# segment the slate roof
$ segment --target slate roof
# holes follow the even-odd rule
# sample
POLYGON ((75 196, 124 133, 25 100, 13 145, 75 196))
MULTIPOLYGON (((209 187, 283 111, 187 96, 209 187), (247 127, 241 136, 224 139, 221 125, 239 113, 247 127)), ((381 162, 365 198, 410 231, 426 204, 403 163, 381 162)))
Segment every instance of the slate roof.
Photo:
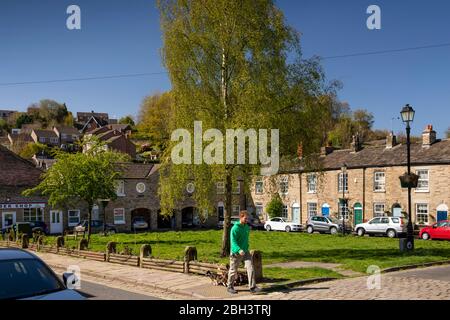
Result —
POLYGON ((52 130, 43 130, 35 129, 33 130, 39 139, 39 137, 52 138, 58 138, 57 134, 52 130))
POLYGON ((73 135, 79 135, 80 133, 76 128, 67 126, 62 126, 60 127, 56 127, 56 130, 61 133, 73 135))
POLYGON ((119 165, 123 173, 120 178, 127 179, 144 179, 148 178, 152 173, 153 175, 154 170, 152 170, 155 165, 153 164, 147 164, 127 163, 120 163, 119 165))
MULTIPOLYGON (((335 150, 331 153, 325 156, 318 157, 320 167, 324 170, 339 170, 344 163, 350 168, 386 167, 395 166, 406 166, 407 160, 407 151, 406 144, 400 144, 390 149, 386 149, 385 145, 381 146, 366 147, 356 153, 350 149, 340 150, 335 150)), ((411 165, 417 165, 450 164, 450 139, 438 140, 429 147, 424 147, 421 142, 411 144, 411 165)), ((290 164, 279 171, 292 172, 299 172, 306 171, 304 161, 297 161, 290 164)))
POLYGON ((29 187, 37 185, 40 181, 40 177, 43 171, 37 168, 30 162, 20 157, 1 145, 0 148, 0 187, 29 187))

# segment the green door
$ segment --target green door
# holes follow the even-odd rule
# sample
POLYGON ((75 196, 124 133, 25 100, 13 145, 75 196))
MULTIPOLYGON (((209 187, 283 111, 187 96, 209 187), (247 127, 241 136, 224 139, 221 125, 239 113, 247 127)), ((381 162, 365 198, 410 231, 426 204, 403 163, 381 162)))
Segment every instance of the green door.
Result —
POLYGON ((354 206, 354 223, 355 225, 359 224, 363 222, 363 212, 362 205, 360 203, 356 203, 354 206))

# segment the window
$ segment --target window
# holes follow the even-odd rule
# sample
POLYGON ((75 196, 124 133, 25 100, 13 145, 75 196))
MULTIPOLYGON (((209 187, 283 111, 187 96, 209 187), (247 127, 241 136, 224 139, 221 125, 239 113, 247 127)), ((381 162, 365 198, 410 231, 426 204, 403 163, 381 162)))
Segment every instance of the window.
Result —
POLYGON ((78 225, 80 222, 80 210, 68 210, 68 226, 70 227, 78 225))
POLYGON ((280 184, 280 190, 282 194, 287 194, 288 192, 288 177, 286 176, 284 177, 282 177, 280 184))
POLYGON ((224 194, 225 192, 225 183, 223 182, 217 182, 216 185, 217 190, 217 194, 224 194))
POLYGON ((282 217, 285 218, 289 217, 288 216, 288 207, 287 205, 283 205, 282 213, 282 217))
POLYGON ((317 182, 317 178, 316 174, 308 174, 307 177, 307 192, 310 193, 314 193, 316 192, 317 182))
POLYGON ((23 212, 24 218, 24 222, 28 222, 43 221, 43 209, 41 208, 25 208, 23 212))
POLYGON ((372 219, 369 223, 370 224, 376 224, 380 223, 381 219, 382 218, 376 218, 372 219))
POLYGON ((232 215, 236 216, 239 215, 240 211, 240 206, 238 205, 233 205, 232 210, 232 215))
POLYGON ((44 137, 40 137, 39 140, 39 142, 44 143, 46 143, 46 138, 44 137))
POLYGON ((381 218, 380 223, 383 224, 388 224, 389 222, 389 218, 381 218))
POLYGON ((416 173, 419 176, 417 188, 414 190, 419 191, 429 191, 429 171, 427 170, 417 170, 416 173))
POLYGON ((374 217, 377 217, 384 216, 385 212, 385 204, 381 203, 374 203, 374 217))
POLYGON ((51 143, 55 143, 55 144, 59 142, 58 139, 59 138, 51 138, 51 143))
POLYGON ((308 217, 312 217, 317 215, 317 203, 307 203, 307 209, 308 217))
POLYGON ((114 211, 114 224, 125 224, 125 209, 123 208, 115 208, 114 211))
POLYGON ((256 217, 263 217, 264 213, 264 208, 262 203, 256 203, 255 210, 256 217))
POLYGON ((348 192, 348 173, 339 173, 338 178, 338 192, 348 192))
POLYGON ((240 182, 238 181, 235 182, 237 183, 233 185, 233 194, 240 194, 240 182))
POLYGON ((383 192, 385 191, 385 173, 383 172, 375 172, 374 175, 374 191, 383 192))
POLYGON ((262 178, 258 178, 255 183, 255 193, 258 194, 263 194, 264 185, 263 180, 262 178))
POLYGON ((416 204, 416 223, 419 224, 428 224, 429 222, 429 217, 428 204, 421 203, 417 203, 419 204, 416 204))
POLYGON ((341 202, 343 201, 339 201, 339 208, 338 206, 339 214, 339 219, 342 220, 344 218, 346 221, 349 217, 349 214, 347 201, 341 202))
POLYGON ((120 181, 116 181, 116 192, 117 196, 125 196, 125 184, 123 180, 118 180, 120 181))

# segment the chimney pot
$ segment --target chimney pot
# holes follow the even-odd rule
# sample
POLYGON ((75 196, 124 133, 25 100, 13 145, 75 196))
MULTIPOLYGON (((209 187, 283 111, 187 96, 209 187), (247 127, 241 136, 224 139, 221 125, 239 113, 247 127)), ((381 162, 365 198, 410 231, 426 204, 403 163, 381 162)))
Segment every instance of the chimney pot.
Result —
POLYGON ((386 148, 389 149, 390 149, 397 145, 397 142, 396 137, 392 131, 391 131, 389 135, 386 138, 386 148))
POLYGON ((436 142, 436 131, 433 130, 433 126, 429 124, 426 127, 422 134, 422 146, 424 147, 428 147, 432 145, 432 144, 436 142))

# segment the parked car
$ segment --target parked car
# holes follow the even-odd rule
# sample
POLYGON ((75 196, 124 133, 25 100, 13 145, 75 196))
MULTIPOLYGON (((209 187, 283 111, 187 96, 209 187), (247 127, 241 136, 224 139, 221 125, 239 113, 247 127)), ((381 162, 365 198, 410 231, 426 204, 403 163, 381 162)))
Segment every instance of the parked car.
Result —
POLYGON ((282 217, 274 217, 265 222, 264 228, 268 231, 272 231, 273 230, 290 232, 293 231, 301 231, 302 229, 302 225, 288 220, 282 217))
POLYGON ((1 229, 2 235, 3 235, 10 232, 12 228, 12 230, 17 234, 18 233, 27 234, 30 239, 33 235, 33 232, 32 227, 30 222, 18 222, 11 225, 1 229))
POLYGON ((403 217, 376 217, 365 223, 357 224, 354 229, 358 236, 363 236, 364 234, 375 235, 385 235, 390 238, 394 238, 401 235, 406 234, 406 224, 403 217))
POLYGON ((419 237, 422 239, 426 240, 439 239, 446 240, 450 240, 450 221, 446 220, 445 221, 441 221, 430 226, 421 229, 419 233, 419 237))
POLYGON ((32 232, 39 232, 44 234, 48 234, 49 232, 49 230, 45 222, 41 221, 36 221, 34 222, 30 222, 32 230, 32 232))
MULTIPOLYGON (((42 300, 84 300, 85 298, 76 291, 67 289, 66 284, 61 281, 58 277, 42 260, 32 253, 20 249, 4 248, 0 248, 0 300, 7 299, 42 300)), ((68 279, 69 274, 65 274, 64 279, 68 279)))
MULTIPOLYGON (((334 218, 319 216, 313 216, 308 219, 307 224, 307 232, 311 234, 315 232, 324 233, 337 234, 338 232, 342 232, 342 221, 340 221, 334 218)), ((348 227, 346 225, 346 232, 348 231, 348 227)))
MULTIPOLYGON (((261 222, 258 218, 253 217, 249 217, 248 222, 250 229, 257 230, 265 230, 265 224, 261 222)), ((231 219, 231 225, 235 224, 233 223, 238 223, 240 220, 239 216, 232 216, 231 219)), ((217 225, 218 228, 221 229, 223 228, 224 221, 222 220, 223 221, 219 221, 217 225)))
POLYGON ((147 222, 144 217, 140 216, 136 216, 138 217, 134 217, 132 221, 132 229, 135 230, 145 230, 149 227, 147 222))
MULTIPOLYGON (((91 220, 91 233, 96 233, 103 232, 104 228, 103 221, 99 220, 91 220)), ((88 220, 82 220, 78 225, 74 227, 74 231, 79 232, 87 232, 88 220)), ((116 233, 117 231, 114 225, 106 224, 106 228, 105 229, 107 233, 112 234, 116 233)))

